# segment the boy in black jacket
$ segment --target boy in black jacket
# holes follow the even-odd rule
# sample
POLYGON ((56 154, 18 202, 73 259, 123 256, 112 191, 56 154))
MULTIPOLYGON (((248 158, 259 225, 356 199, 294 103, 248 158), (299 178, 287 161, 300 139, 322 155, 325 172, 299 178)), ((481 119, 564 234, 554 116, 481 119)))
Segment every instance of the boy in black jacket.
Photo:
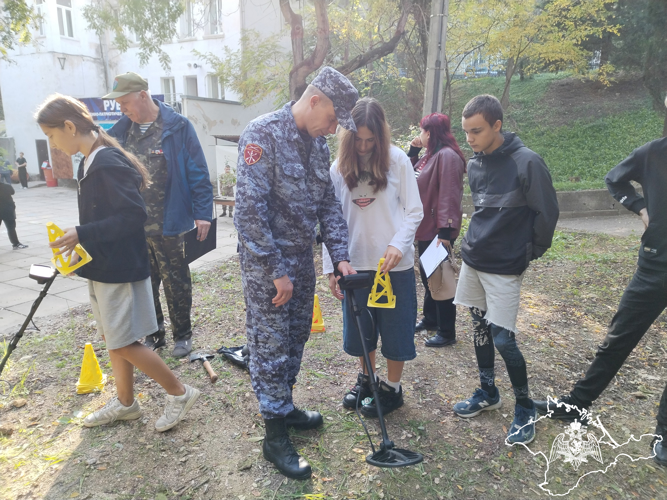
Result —
POLYGON ((536 411, 529 394, 526 362, 515 341, 516 325, 522 280, 530 261, 541 257, 550 247, 559 213, 556 195, 548 169, 540 156, 526 147, 514 133, 502 133, 503 110, 498 99, 489 95, 481 95, 472 99, 463 110, 462 126, 468 142, 475 154, 468 164, 468 177, 475 209, 461 248, 463 262, 454 303, 470 307, 473 320, 475 352, 478 364, 481 385, 469 399, 455 404, 453 409, 457 415, 468 418, 501 406, 502 402, 494 380, 494 345, 503 357, 516 399, 514 420, 506 438, 511 443, 529 443, 534 439, 536 411))
MULTIPOLYGON (((578 419, 583 409, 588 409, 607 387, 634 348, 667 305, 667 213, 667 202, 664 197, 667 190, 667 136, 648 143, 633 151, 631 155, 609 172, 605 179, 608 188, 613 197, 627 208, 641 217, 646 228, 641 239, 637 269, 622 297, 617 312, 613 318, 606 337, 599 347, 595 358, 583 378, 578 381, 569 395, 561 398, 557 401, 534 401, 538 412, 544 414, 553 409, 552 418, 570 420, 578 419), (637 182, 642 186, 643 196, 637 193, 631 181, 637 182)), ((655 462, 667 467, 667 385, 661 398, 657 419, 656 434, 662 437, 662 442, 654 438, 655 462)))

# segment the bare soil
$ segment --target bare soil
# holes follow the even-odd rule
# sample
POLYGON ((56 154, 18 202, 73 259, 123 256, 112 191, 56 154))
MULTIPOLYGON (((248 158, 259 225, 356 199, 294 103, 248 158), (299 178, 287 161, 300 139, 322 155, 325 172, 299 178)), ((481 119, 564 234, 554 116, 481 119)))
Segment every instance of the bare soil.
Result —
POLYGON ((632 74, 621 74, 607 87, 597 81, 568 78, 552 82, 540 103, 545 109, 556 110, 556 112, 548 113, 544 118, 553 127, 563 126, 575 120, 585 119, 591 121, 613 114, 622 113, 626 111, 634 111, 649 99, 649 94, 643 85, 640 77, 632 74))
MULTIPOLYGON (((143 419, 90 429, 82 427, 82 417, 103 405, 115 392, 112 378, 102 394, 76 395, 75 390, 85 342, 92 342, 103 370, 111 376, 108 356, 96 332, 89 308, 81 307, 67 315, 39 320, 40 331, 29 332, 12 356, 10 368, 2 376, 15 389, 0 398, 0 428, 11 435, 0 436, 0 498, 13 500, 78 498, 106 500, 155 499, 390 499, 507 499, 548 497, 539 485, 546 481, 551 492, 563 494, 580 482, 567 498, 586 499, 667 499, 667 471, 648 459, 650 437, 639 437, 654 430, 658 402, 667 376, 667 318, 663 314, 651 328, 592 410, 619 444, 633 435, 641 441, 625 446, 626 454, 604 474, 582 475, 601 467, 591 457, 576 470, 562 459, 545 466, 553 440, 566 429, 562 423, 540 419, 536 439, 528 448, 507 446, 504 439, 513 417, 513 395, 501 357, 497 357, 497 380, 505 406, 470 420, 456 417, 450 405, 470 395, 478 382, 469 315, 459 308, 457 345, 443 349, 427 349, 420 334, 416 338, 418 357, 407 364, 403 380, 405 405, 387 417, 388 433, 398 446, 425 454, 423 464, 405 469, 376 469, 364 462, 370 446, 356 415, 342 409, 341 398, 357 378, 357 362, 342 351, 342 322, 340 305, 330 294, 324 277, 316 284, 327 330, 310 336, 294 398, 301 407, 319 410, 326 417, 323 429, 292 434, 293 442, 313 466, 313 478, 308 481, 287 480, 261 457, 262 424, 247 373, 218 357, 212 362, 221 379, 213 387, 200 366, 171 358, 166 348, 160 353, 183 381, 202 389, 203 396, 185 420, 170 432, 158 433, 153 427, 164 406, 164 392, 142 373, 136 376, 136 395, 144 411, 143 419), (27 400, 23 407, 12 406, 19 399, 27 400)), ((529 268, 524 282, 518 339, 528 363, 531 388, 534 398, 566 394, 588 366, 634 270, 638 241, 598 235, 558 233, 552 251, 529 268)), ((207 350, 244 344, 244 308, 238 262, 232 259, 195 274, 193 317, 195 348, 207 350)), ((613 462, 617 452, 606 446, 601 452, 605 468, 613 462)), ((379 442, 379 427, 375 421, 366 421, 375 443, 379 442)), ((386 374, 386 365, 378 355, 380 377, 386 374)))

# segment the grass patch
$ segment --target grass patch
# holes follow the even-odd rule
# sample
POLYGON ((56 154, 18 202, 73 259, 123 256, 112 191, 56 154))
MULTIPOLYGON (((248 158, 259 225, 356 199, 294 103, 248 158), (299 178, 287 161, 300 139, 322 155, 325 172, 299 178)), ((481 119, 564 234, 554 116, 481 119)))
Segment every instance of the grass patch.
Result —
MULTIPOLYGON (((577 80, 562 81, 571 76, 568 72, 552 74, 540 74, 522 81, 515 77, 510 88, 510 107, 505 113, 504 130, 517 133, 525 145, 542 156, 550 169, 556 189, 560 191, 573 191, 605 188, 604 177, 608 171, 629 155, 634 149, 661 136, 664 117, 652 110, 650 97, 642 89, 641 81, 635 81, 633 95, 627 94, 629 87, 628 82, 621 82, 618 94, 609 89, 595 90, 593 83, 583 84, 577 80), (571 96, 567 109, 562 109, 558 99, 548 97, 555 94, 571 96), (623 106, 618 105, 616 99, 623 99, 623 106)), ((461 148, 469 158, 473 151, 468 147, 461 127, 460 118, 464 106, 473 96, 486 93, 501 97, 505 79, 491 77, 455 81, 452 90, 452 130, 461 148)), ((448 112, 448 99, 443 112, 448 112)))

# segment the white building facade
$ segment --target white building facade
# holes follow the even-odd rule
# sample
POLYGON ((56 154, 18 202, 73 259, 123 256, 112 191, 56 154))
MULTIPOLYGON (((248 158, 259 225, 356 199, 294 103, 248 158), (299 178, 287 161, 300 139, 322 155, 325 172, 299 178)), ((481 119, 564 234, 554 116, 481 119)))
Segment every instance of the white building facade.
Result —
POLYGON ((213 67, 193 52, 222 54, 225 49, 239 50, 243 30, 255 30, 264 35, 278 32, 285 27, 278 0, 271 0, 257 6, 249 0, 207 0, 187 1, 185 13, 177 23, 178 38, 161 47, 171 58, 170 68, 165 70, 154 56, 145 67, 140 67, 137 44, 122 54, 114 47, 109 32, 100 38, 88 28, 82 10, 91 0, 35 0, 35 7, 44 18, 34 33, 34 42, 10 51, 11 62, 0 62, 0 86, 4 108, 7 138, 13 138, 16 154, 23 151, 28 162, 28 174, 37 175, 43 160, 53 164, 56 177, 71 178, 71 171, 56 168, 56 164, 67 164, 67 157, 48 147, 47 140, 34 120, 34 111, 46 97, 56 92, 79 98, 101 97, 110 91, 115 76, 132 70, 147 79, 152 94, 164 94, 164 99, 185 113, 185 108, 196 108, 200 122, 194 124, 205 151, 212 179, 216 176, 215 162, 216 155, 214 134, 237 135, 251 118, 274 109, 270 99, 252 108, 243 108, 238 102, 238 96, 220 85, 213 67), (216 116, 206 114, 209 107, 216 116))

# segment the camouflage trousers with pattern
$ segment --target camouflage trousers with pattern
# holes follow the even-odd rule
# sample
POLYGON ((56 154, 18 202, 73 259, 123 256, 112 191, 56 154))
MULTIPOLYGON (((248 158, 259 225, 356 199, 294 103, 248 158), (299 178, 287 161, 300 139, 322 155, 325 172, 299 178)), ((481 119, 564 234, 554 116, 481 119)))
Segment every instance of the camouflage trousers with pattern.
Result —
POLYGON ((147 236, 147 240, 151 271, 151 278, 155 309, 158 325, 158 335, 165 335, 164 317, 160 300, 159 288, 162 283, 167 303, 174 341, 190 339, 192 335, 191 318, 190 318, 192 303, 192 285, 189 267, 185 260, 183 236, 168 237, 157 235, 155 236, 147 236))
POLYGON ((247 344, 250 352, 250 371, 252 386, 259 403, 261 415, 265 419, 285 417, 294 407, 292 399, 292 389, 300 369, 304 347, 310 335, 316 278, 312 250, 308 250, 295 256, 282 256, 288 275, 293 285, 293 294, 290 300, 278 308, 271 302, 277 292, 272 279, 267 275, 258 259, 241 247, 239 251, 246 311, 247 344))

